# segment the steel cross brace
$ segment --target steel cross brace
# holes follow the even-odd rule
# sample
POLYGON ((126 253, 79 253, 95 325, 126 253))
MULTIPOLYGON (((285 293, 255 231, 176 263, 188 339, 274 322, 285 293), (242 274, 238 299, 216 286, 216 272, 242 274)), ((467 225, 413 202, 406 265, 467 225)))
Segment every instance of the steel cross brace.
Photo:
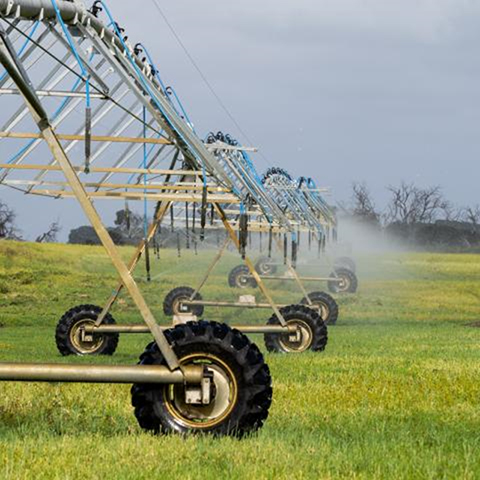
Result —
MULTIPOLYGON (((296 270, 293 266, 291 261, 287 256, 286 261, 287 267, 287 271, 292 275, 296 283, 307 301, 309 306, 313 306, 313 303, 310 298, 298 274, 296 270)), ((282 250, 281 240, 276 235, 275 240, 278 251, 282 250)))
MULTIPOLYGON (((211 273, 222 257, 230 241, 239 249, 239 244, 236 234, 229 222, 222 209, 218 204, 214 204, 214 208, 222 221, 229 236, 224 243, 210 265, 190 300, 193 301, 196 295, 206 283, 211 273)), ((132 274, 145 250, 148 243, 152 240, 165 216, 170 208, 173 202, 164 202, 157 210, 154 220, 149 227, 147 237, 140 243, 135 252, 128 265, 129 272, 132 274)), ((255 279, 260 289, 282 326, 288 326, 278 307, 271 296, 262 279, 256 271, 254 264, 247 256, 244 261, 251 274, 255 279)), ((106 316, 118 298, 124 287, 121 282, 115 290, 107 302, 95 323, 95 327, 99 327, 103 322, 106 316)), ((290 263, 289 268, 293 271, 294 277, 301 291, 309 303, 310 307, 313 304, 290 263)))
MULTIPOLYGON (((233 240, 229 235, 225 240, 217 254, 212 261, 207 270, 205 274, 202 278, 199 284, 190 298, 190 302, 195 302, 195 298, 200 291, 206 283, 208 279, 215 267, 216 267, 223 256, 229 243, 233 240)), ((307 301, 309 306, 312 307, 313 303, 310 298, 301 281, 297 273, 293 267, 289 259, 287 259, 287 264, 289 272, 292 274, 292 278, 298 285, 300 290, 304 296, 307 301)), ((280 242, 277 238, 277 246, 280 250, 281 248, 280 242)), ((262 284, 264 283, 262 279, 263 277, 259 275, 262 284)), ((275 305, 270 304, 273 309, 275 305)), ((251 269, 249 268, 249 269, 251 273, 251 269)), ((225 304, 224 306, 229 306, 225 304)), ((254 264, 250 262, 252 265, 254 264)), ((254 266, 255 272, 256 270, 254 266)))
MULTIPOLYGON (((128 265, 129 272, 132 273, 140 260, 148 245, 155 235, 164 217, 173 203, 167 200, 166 202, 159 202, 156 209, 153 222, 149 225, 146 237, 141 241, 136 250, 128 265)), ((100 326, 113 305, 115 303, 124 287, 124 283, 120 282, 107 302, 95 323, 95 327, 100 326)), ((178 155, 174 155, 169 170, 172 172, 178 160, 178 155)), ((166 184, 170 179, 172 174, 168 174, 165 180, 166 184)))
MULTIPOLYGON (((264 283, 257 272, 253 263, 247 255, 244 260, 245 264, 256 282, 262 293, 267 300, 282 326, 287 326, 287 323, 274 301, 264 283)), ((224 225, 231 240, 238 250, 240 251, 240 244, 235 232, 222 209, 219 205, 215 204, 214 208, 224 225)))
MULTIPOLYGON (((155 235, 162 220, 170 208, 173 202, 162 202, 155 215, 155 218, 148 228, 147 237, 141 241, 136 250, 128 265, 128 270, 130 274, 132 274, 146 249, 148 243, 152 240, 155 235)), ((103 322, 106 316, 118 298, 124 287, 124 283, 120 282, 108 300, 95 323, 95 326, 100 326, 103 322)))
POLYGON ((119 62, 123 68, 115 70, 116 72, 131 89, 133 94, 137 97, 138 101, 147 109, 154 119, 168 132, 170 137, 175 139, 175 143, 182 151, 187 158, 192 159, 194 155, 207 165, 210 170, 214 170, 219 178, 227 185, 230 186, 230 181, 223 171, 217 167, 215 157, 210 153, 202 142, 195 136, 191 130, 173 109, 166 98, 164 98, 156 86, 148 77, 144 76, 143 80, 151 92, 155 95, 155 99, 161 106, 168 116, 168 121, 172 123, 173 127, 165 120, 164 115, 145 94, 143 85, 141 85, 134 67, 128 61, 121 52, 115 57, 113 52, 105 44, 101 39, 96 31, 90 26, 86 26, 79 23, 77 26, 92 42, 105 58, 107 58, 111 65, 117 67, 119 62), (185 144, 183 137, 188 141, 188 145, 185 144), (180 136, 178 132, 182 132, 180 136))

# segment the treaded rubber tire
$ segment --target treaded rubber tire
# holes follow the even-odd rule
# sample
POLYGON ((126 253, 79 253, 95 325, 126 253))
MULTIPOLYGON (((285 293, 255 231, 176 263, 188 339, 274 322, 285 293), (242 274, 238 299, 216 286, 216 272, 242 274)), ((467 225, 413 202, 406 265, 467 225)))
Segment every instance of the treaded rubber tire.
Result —
POLYGON ((338 282, 330 281, 327 282, 328 288, 331 293, 356 293, 358 286, 358 280, 355 274, 351 270, 344 268, 336 268, 329 278, 336 278, 340 277, 345 279, 346 285, 342 287, 338 282))
MULTIPOLYGON (((286 321, 300 320, 308 325, 312 334, 312 341, 309 350, 314 351, 321 351, 325 350, 328 340, 328 335, 327 326, 318 313, 312 309, 303 305, 292 305, 281 308, 280 311, 286 321)), ((269 352, 280 353, 290 353, 291 351, 285 348, 281 341, 282 334, 265 334, 264 339, 266 348, 269 352)), ((280 323, 277 316, 274 313, 268 321, 266 325, 279 325, 280 323)))
POLYGON ((270 177, 275 176, 282 176, 286 178, 287 180, 292 181, 292 178, 290 174, 285 170, 281 168, 275 167, 270 167, 265 173, 262 178, 262 184, 264 184, 268 181, 270 177))
POLYGON ((228 283, 231 288, 256 288, 257 284, 256 280, 252 277, 250 277, 250 271, 246 265, 238 265, 231 270, 228 277, 228 283), (245 275, 249 277, 243 285, 239 282, 238 277, 245 275))
MULTIPOLYGON (((227 325, 214 322, 201 321, 182 324, 164 332, 166 337, 181 362, 182 357, 196 353, 203 353, 213 355, 222 360, 234 373, 238 386, 237 400, 231 412, 218 424, 202 429, 185 425, 168 410, 164 396, 165 389, 169 386, 150 384, 134 384, 131 390, 134 413, 142 429, 158 434, 178 433, 182 434, 193 433, 207 433, 219 436, 227 435, 242 437, 261 428, 267 418, 272 399, 272 392, 270 371, 259 348, 243 334, 227 325)), ((140 358, 140 365, 166 365, 165 361, 155 342, 151 342, 140 358)))
MULTIPOLYGON (((93 321, 97 320, 103 309, 94 305, 80 305, 69 310, 62 316, 57 325, 55 335, 55 339, 58 351, 64 356, 73 355, 113 355, 118 345, 119 337, 119 333, 109 334, 96 334, 100 337, 104 337, 104 341, 96 351, 89 353, 79 351, 77 347, 72 343, 70 333, 77 323, 87 319, 93 321)), ((103 324, 110 325, 115 325, 116 323, 112 316, 108 313, 103 320, 103 324)))
POLYGON ((273 275, 277 272, 278 268, 277 265, 272 264, 272 259, 264 256, 258 259, 255 265, 255 268, 257 272, 261 275, 273 275))
MULTIPOLYGON (((192 287, 182 286, 172 289, 166 296, 163 303, 163 311, 166 316, 172 316, 176 314, 175 309, 175 303, 179 300, 188 300, 191 298, 195 291, 192 287)), ((198 317, 202 316, 204 312, 204 305, 195 305, 190 307, 183 313, 190 313, 198 317)), ((202 301, 203 299, 199 292, 195 296, 195 300, 202 301)))
MULTIPOLYGON (((308 294, 308 296, 314 305, 323 305, 327 309, 328 313, 325 319, 322 315, 321 315, 324 322, 328 325, 333 325, 337 323, 339 312, 339 307, 337 302, 332 296, 325 292, 315 291, 308 294)), ((309 306, 306 296, 299 303, 303 305, 309 306)))
POLYGON ((345 257, 340 257, 335 259, 334 262, 334 267, 335 269, 340 268, 344 268, 348 269, 354 273, 356 273, 357 268, 356 263, 352 258, 344 256, 345 257))

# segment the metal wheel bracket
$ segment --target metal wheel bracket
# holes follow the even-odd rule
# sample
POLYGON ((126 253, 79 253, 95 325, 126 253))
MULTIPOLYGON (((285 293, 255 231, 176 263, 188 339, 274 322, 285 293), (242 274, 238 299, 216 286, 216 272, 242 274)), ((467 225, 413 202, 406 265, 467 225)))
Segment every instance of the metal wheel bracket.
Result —
POLYGON ((84 342, 93 342, 94 340, 93 333, 93 329, 92 331, 87 333, 87 332, 84 326, 82 327, 80 327, 80 331, 81 341, 84 342))
POLYGON ((211 403, 214 392, 213 391, 214 386, 213 379, 213 372, 206 369, 200 384, 191 384, 185 387, 185 403, 191 405, 208 405, 211 403))
POLYGON ((292 342, 300 342, 302 338, 301 329, 298 327, 297 326, 294 333, 290 333, 289 337, 289 341, 292 342))
POLYGON ((240 295, 238 301, 239 303, 249 305, 256 305, 256 299, 254 295, 240 295))
POLYGON ((180 301, 179 304, 180 315, 186 314, 188 315, 189 313, 188 306, 185 301, 180 301))

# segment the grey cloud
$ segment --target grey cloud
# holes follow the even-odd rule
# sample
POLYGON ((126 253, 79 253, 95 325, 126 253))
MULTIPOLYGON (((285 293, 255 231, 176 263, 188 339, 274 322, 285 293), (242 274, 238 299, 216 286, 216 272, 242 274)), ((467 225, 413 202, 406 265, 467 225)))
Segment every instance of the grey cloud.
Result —
MULTIPOLYGON (((308 174, 318 179, 320 184, 332 187, 334 199, 346 199, 352 181, 366 180, 379 200, 386 198, 385 186, 403 180, 442 185, 451 200, 460 204, 478 203, 480 99, 480 3, 473 0, 318 0, 277 1, 267 0, 232 2, 182 0, 177 2, 162 2, 162 7, 194 57, 249 137, 262 151, 270 163, 290 169, 295 175, 308 174)), ((141 40, 149 46, 167 83, 175 86, 201 133, 224 128, 245 141, 219 107, 180 49, 149 0, 137 2, 117 0, 109 3, 120 24, 126 27, 132 42, 141 40)), ((67 202, 35 202, 20 195, 12 195, 27 231, 38 232, 38 205, 49 205, 42 212, 54 221, 59 214, 67 229, 83 221, 77 209, 67 213, 67 202)), ((110 220, 116 206, 100 204, 110 220)), ((255 156, 261 171, 269 165, 261 156, 255 156)))

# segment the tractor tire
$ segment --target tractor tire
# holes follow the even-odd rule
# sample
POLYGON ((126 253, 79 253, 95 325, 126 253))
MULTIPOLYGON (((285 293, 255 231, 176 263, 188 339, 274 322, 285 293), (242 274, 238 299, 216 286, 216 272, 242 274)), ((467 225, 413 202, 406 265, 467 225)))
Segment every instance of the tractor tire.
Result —
POLYGON ((340 257, 335 259, 334 263, 334 267, 335 269, 340 268, 344 268, 348 269, 354 273, 356 273, 357 269, 356 263, 352 258, 348 257, 340 257))
MULTIPOLYGON (((88 325, 93 325, 100 315, 103 309, 100 307, 92 305, 82 305, 73 308, 66 312, 61 318, 57 325, 55 336, 56 344, 59 351, 63 356, 74 355, 113 355, 118 345, 119 339, 119 334, 93 334, 89 340, 82 338, 82 327, 88 325)), ((111 315, 107 314, 103 320, 103 324, 110 325, 117 324, 111 315)))
POLYGON ((278 268, 277 265, 273 264, 273 260, 271 258, 265 257, 260 257, 257 261, 255 265, 255 268, 257 272, 261 275, 273 275, 277 272, 278 268))
POLYGON ((344 268, 337 268, 329 277, 336 280, 327 281, 328 288, 331 293, 355 293, 358 288, 358 280, 355 274, 351 270, 344 268), (339 284, 338 279, 342 280, 339 284))
MULTIPOLYGON (((313 304, 320 307, 320 315, 323 321, 328 325, 333 325, 337 323, 339 313, 339 309, 338 304, 332 296, 325 292, 316 291, 308 294, 308 296, 313 304)), ((307 299, 305 297, 301 300, 300 304, 304 305, 309 306, 307 299)))
POLYGON ((257 284, 256 280, 251 276, 250 271, 246 265, 240 265, 233 268, 229 274, 228 283, 231 288, 238 288, 242 289, 251 288, 256 288, 257 284))
MULTIPOLYGON (((224 324, 202 321, 182 324, 165 332, 168 341, 178 357, 181 364, 204 363, 213 374, 214 394, 213 402, 206 406, 190 405, 185 402, 185 386, 181 384, 174 385, 134 384, 131 390, 134 413, 141 428, 156 434, 167 434, 172 433, 185 434, 206 433, 218 436, 229 436, 242 437, 261 428, 267 418, 272 399, 272 392, 270 371, 258 347, 240 332, 224 324)), ((155 342, 149 344, 140 358, 140 365, 166 365, 165 361, 155 342)))
MULTIPOLYGON (((204 306, 200 305, 186 306, 188 305, 182 305, 182 301, 189 300, 196 291, 191 287, 181 286, 183 287, 178 287, 170 291, 166 296, 163 303, 163 311, 166 316, 171 316, 183 314, 191 314, 201 318, 204 312, 204 306)), ((195 296, 195 300, 202 301, 203 299, 201 295, 198 292, 195 296)))
MULTIPOLYGON (((327 326, 318 313, 314 310, 303 305, 293 305, 284 307, 280 311, 288 325, 298 325, 301 333, 301 339, 292 340, 290 334, 265 334, 264 338, 266 347, 269 352, 280 353, 301 353, 308 350, 313 351, 323 351, 327 345, 328 337, 327 326)), ((278 318, 275 314, 268 320, 267 325, 280 325, 278 318)))

